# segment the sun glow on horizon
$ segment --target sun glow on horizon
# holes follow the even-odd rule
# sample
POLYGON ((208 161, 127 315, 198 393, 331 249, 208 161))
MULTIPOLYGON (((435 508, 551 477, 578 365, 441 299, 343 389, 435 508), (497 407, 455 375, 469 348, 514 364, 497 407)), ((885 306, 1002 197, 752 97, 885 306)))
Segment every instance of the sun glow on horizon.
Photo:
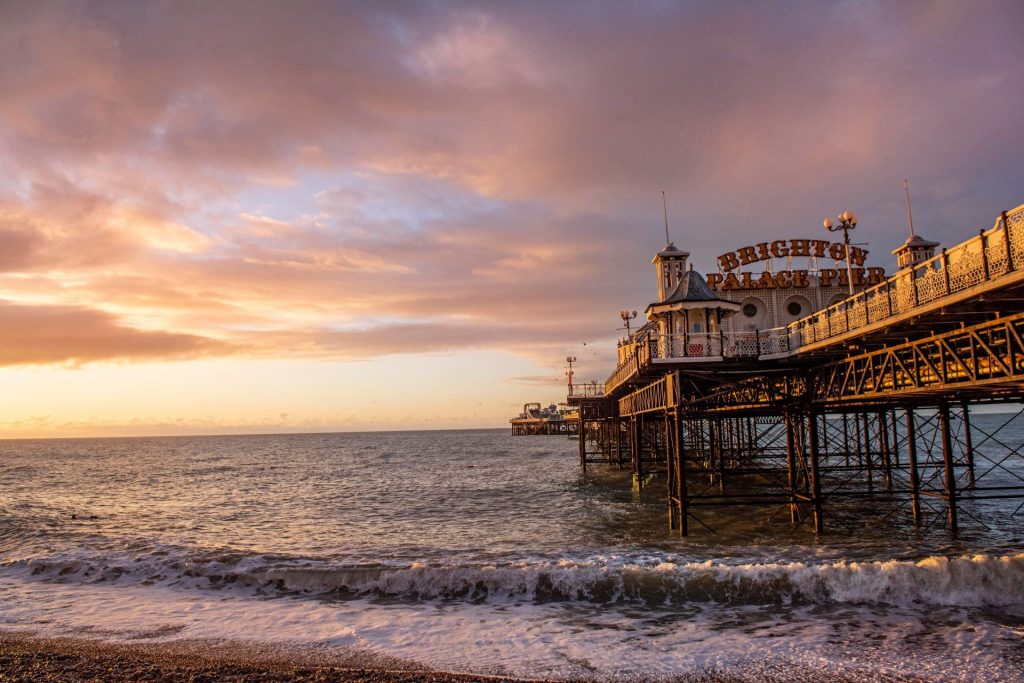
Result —
POLYGON ((588 4, 533 7, 482 4, 253 6, 229 1, 206 6, 9 3, 0 7, 0 294, 0 437, 445 426, 500 426, 526 402, 564 399, 564 357, 580 356, 579 377, 602 381, 614 367, 617 310, 643 309, 654 291, 650 256, 662 246, 661 189, 667 190, 672 236, 700 270, 715 270, 714 255, 764 234, 811 234, 836 207, 857 207, 859 236, 884 257, 904 232, 903 177, 916 182, 914 217, 932 239, 957 242, 1020 200, 1013 141, 1024 139, 1019 48, 1020 7, 1011 3, 976 6, 863 4, 825 8, 588 4))

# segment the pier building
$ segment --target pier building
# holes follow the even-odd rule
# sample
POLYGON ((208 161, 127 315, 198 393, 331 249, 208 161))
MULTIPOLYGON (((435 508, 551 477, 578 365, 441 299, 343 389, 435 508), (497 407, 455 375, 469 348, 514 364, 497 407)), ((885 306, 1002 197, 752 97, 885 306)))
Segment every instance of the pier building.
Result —
POLYGON ((688 253, 669 243, 654 256, 658 299, 646 308, 647 321, 619 343, 617 364, 599 391, 570 388, 568 402, 579 408, 581 468, 600 463, 631 469, 636 488, 664 482, 670 526, 686 535, 695 527, 713 529, 718 508, 733 506, 764 508, 772 520, 783 510, 792 529, 805 525, 823 533, 827 517, 837 527, 863 523, 866 513, 888 523, 905 518, 914 525, 943 524, 955 533, 963 522, 982 524, 985 499, 1024 498, 1024 480, 1005 462, 1020 459, 1024 444, 1018 437, 982 428, 971 417, 979 404, 1005 404, 1010 424, 1024 392, 1024 206, 998 214, 994 226, 947 250, 914 234, 894 251, 899 268, 892 276, 867 263, 868 252, 852 244, 801 238, 751 244, 717 258, 718 271, 702 275, 691 268, 688 253))
POLYGON ((578 433, 578 410, 574 407, 570 407, 565 404, 558 405, 552 404, 547 407, 542 407, 540 403, 525 403, 521 413, 510 419, 513 435, 539 435, 574 434, 578 433))

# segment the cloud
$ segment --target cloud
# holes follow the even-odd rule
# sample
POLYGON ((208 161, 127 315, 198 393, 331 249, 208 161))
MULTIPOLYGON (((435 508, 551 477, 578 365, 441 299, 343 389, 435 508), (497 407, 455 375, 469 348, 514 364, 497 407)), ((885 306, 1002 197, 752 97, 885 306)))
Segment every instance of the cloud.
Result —
POLYGON ((95 361, 132 361, 199 357, 229 351, 230 347, 222 342, 191 335, 134 329, 120 324, 113 316, 94 310, 64 306, 22 306, 0 301, 0 366, 39 364, 64 364, 73 366, 95 361))
POLYGON ((668 193, 672 239, 692 252, 697 268, 712 268, 714 255, 766 235, 812 235, 824 215, 851 207, 860 215, 859 235, 885 256, 903 226, 902 177, 911 176, 916 222, 927 237, 959 241, 1019 201, 1014 140, 1024 139, 1023 47, 1014 32, 1024 16, 1019 3, 870 3, 721 5, 551 3, 305 4, 298 8, 270 3, 3 3, 0 11, 0 193, 0 294, 23 319, 35 306, 48 326, 80 314, 93 334, 40 344, 38 360, 21 345, 14 362, 80 362, 226 353, 347 358, 489 347, 558 360, 585 341, 598 343, 585 363, 609 363, 619 308, 642 308, 654 294, 650 255, 662 245, 660 190, 668 193))

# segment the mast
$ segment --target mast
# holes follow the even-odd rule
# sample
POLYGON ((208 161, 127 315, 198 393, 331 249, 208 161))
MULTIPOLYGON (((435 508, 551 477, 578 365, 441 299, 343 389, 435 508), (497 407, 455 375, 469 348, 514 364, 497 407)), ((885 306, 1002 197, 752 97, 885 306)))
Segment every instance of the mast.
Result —
POLYGON ((904 178, 905 188, 906 200, 908 215, 908 219, 910 234, 912 238, 915 236, 912 217, 911 206, 909 191, 909 186, 908 179, 904 178))
POLYGON ((668 221, 667 216, 667 207, 665 195, 665 191, 662 189, 663 208, 664 218, 664 227, 666 239, 666 246, 672 243, 669 237, 668 221))

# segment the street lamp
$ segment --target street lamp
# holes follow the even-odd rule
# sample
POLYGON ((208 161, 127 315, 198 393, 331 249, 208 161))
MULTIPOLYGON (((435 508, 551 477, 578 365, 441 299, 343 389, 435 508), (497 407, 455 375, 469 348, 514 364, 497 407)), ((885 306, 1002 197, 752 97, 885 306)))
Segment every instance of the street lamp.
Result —
POLYGON ((824 219, 823 225, 828 231, 832 232, 843 231, 846 255, 849 292, 851 298, 854 294, 854 290, 852 274, 850 241, 849 236, 849 231, 855 228, 857 224, 857 218, 851 211, 847 210, 837 216, 839 223, 837 224, 830 218, 824 219))
POLYGON ((625 328, 627 332, 627 340, 631 337, 630 326, 630 320, 636 318, 637 314, 636 310, 631 311, 625 310, 621 310, 619 314, 625 325, 625 328))
POLYGON ((573 356, 567 356, 566 360, 568 364, 569 368, 566 374, 568 378, 569 395, 572 395, 573 391, 573 382, 574 374, 573 365, 577 360, 577 358, 573 356))

